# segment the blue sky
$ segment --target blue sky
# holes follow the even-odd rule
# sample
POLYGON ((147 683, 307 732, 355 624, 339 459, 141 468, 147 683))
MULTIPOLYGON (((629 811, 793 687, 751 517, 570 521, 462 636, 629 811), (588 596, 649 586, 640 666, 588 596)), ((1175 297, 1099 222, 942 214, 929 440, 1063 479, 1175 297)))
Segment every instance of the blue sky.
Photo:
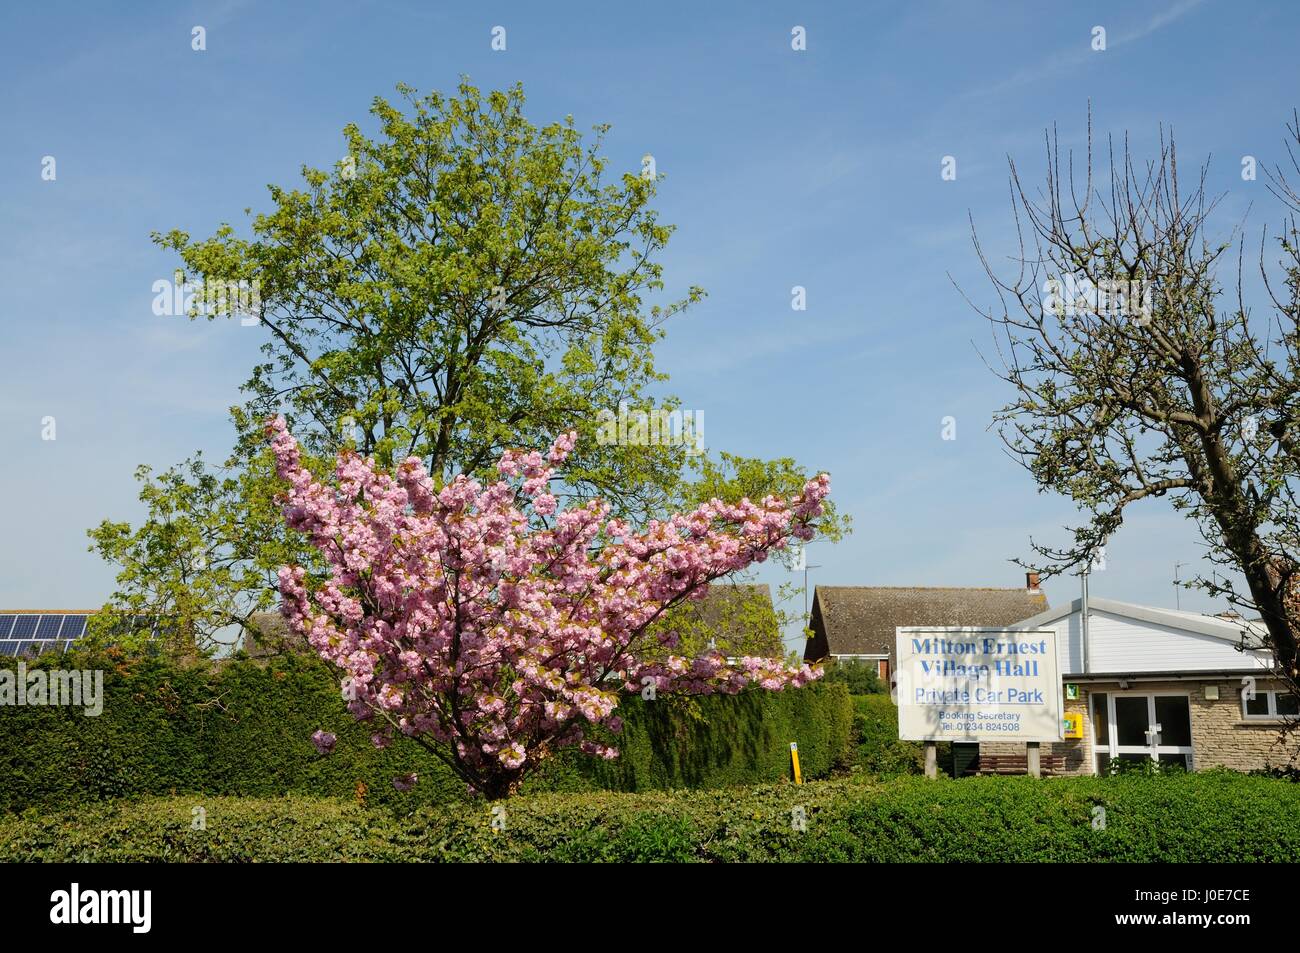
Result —
MULTIPOLYGON (((266 184, 296 184, 301 164, 328 167, 344 153, 341 129, 399 82, 450 91, 462 73, 484 89, 522 81, 537 124, 573 114, 580 127, 612 123, 607 152, 617 165, 635 170, 648 151, 663 174, 658 208, 678 230, 663 260, 670 293, 703 284, 710 297, 673 324, 659 357, 685 407, 705 412, 707 447, 763 457, 788 456, 833 474, 835 498, 856 523, 849 540, 810 547, 813 584, 1018 586, 1024 577, 1008 559, 1028 553, 1029 535, 1058 541, 1074 510, 1066 500, 1041 494, 985 428, 1008 394, 975 352, 991 335, 951 282, 985 304, 991 297, 968 238, 968 214, 995 255, 1009 252, 1008 153, 1031 185, 1042 181, 1044 127, 1056 122, 1063 145, 1082 146, 1089 101, 1098 136, 1129 134, 1136 154, 1151 155, 1161 122, 1174 131, 1187 166, 1211 157, 1210 190, 1227 192, 1214 224, 1225 234, 1244 221, 1250 236, 1278 219, 1264 183, 1240 180, 1241 155, 1269 166, 1283 157, 1284 125, 1297 103, 1298 6, 1223 2, 811 4, 346 2, 334 3, 7 4, 0 18, 0 436, 4 452, 0 607, 94 607, 111 592, 112 571, 86 550, 85 529, 104 518, 138 519, 133 468, 144 462, 162 469, 200 448, 219 460, 231 444, 226 412, 261 344, 260 328, 154 316, 151 283, 170 276, 176 260, 151 246, 150 231, 181 228, 199 236, 268 206, 266 184), (792 26, 807 28, 807 51, 790 50, 792 26), (957 157, 957 180, 940 180, 942 156, 957 157), (790 309, 793 285, 807 288, 807 311, 790 309), (1095 25, 1107 29, 1107 51, 1089 49, 1095 25), (207 51, 191 50, 192 26, 206 28, 207 51), (41 158, 56 157, 57 180, 41 180, 41 158), (941 419, 956 417, 957 440, 941 440, 941 419), (57 440, 40 439, 44 416, 57 418, 57 440), (506 27, 507 50, 489 48, 495 25, 506 27)), ((1161 503, 1136 508, 1108 548, 1108 570, 1093 577, 1094 593, 1172 607, 1174 562, 1195 563, 1203 550, 1194 529, 1161 503)), ((1054 604, 1077 594, 1073 578, 1046 585, 1054 604)), ((1221 608, 1184 592, 1183 608, 1221 608)))

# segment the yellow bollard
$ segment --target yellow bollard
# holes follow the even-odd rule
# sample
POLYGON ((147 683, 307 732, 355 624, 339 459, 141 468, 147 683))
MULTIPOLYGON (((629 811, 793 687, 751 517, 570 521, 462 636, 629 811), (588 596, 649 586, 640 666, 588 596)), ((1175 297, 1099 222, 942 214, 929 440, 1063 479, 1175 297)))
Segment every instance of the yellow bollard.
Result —
POLYGON ((798 753, 797 742, 790 742, 790 748, 793 768, 794 778, 796 785, 802 785, 802 780, 798 753))

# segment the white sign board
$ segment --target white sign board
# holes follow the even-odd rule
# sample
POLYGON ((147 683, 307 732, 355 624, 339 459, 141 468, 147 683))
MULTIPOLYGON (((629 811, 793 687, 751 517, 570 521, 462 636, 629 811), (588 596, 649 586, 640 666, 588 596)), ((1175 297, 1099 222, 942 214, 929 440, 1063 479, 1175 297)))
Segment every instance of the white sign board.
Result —
POLYGON ((1062 704, 1055 631, 965 627, 897 627, 896 632, 896 683, 900 739, 915 740, 1046 742, 1062 740, 1062 704))

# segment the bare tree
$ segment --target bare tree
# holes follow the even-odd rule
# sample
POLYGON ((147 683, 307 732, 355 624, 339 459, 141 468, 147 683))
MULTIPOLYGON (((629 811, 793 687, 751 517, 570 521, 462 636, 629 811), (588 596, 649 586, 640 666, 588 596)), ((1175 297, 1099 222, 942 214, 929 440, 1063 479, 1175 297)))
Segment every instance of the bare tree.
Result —
MULTIPOLYGON (((1023 564, 1048 576, 1085 564, 1121 524, 1127 507, 1147 498, 1169 496, 1175 508, 1196 522, 1213 561, 1237 570, 1245 580, 1245 592, 1218 574, 1193 584, 1261 617, 1278 676, 1297 691, 1297 635, 1300 629, 1300 515, 1296 495, 1300 464, 1300 257, 1296 218, 1300 200, 1281 166, 1267 174, 1271 192, 1283 205, 1281 235, 1260 234, 1259 261, 1266 291, 1266 314, 1251 315, 1242 282, 1246 242, 1239 228, 1216 241, 1206 227, 1220 198, 1206 195, 1206 165, 1187 184, 1180 181, 1174 138, 1161 127, 1157 159, 1135 163, 1125 136, 1120 157, 1108 141, 1109 176, 1096 178, 1090 116, 1086 163, 1077 176, 1070 151, 1063 156, 1055 129, 1045 135, 1048 170, 1044 189, 1030 197, 1012 159, 1009 178, 1019 251, 1004 277, 993 268, 971 224, 976 251, 995 288, 999 305, 978 309, 992 324, 1001 368, 994 371, 1015 388, 1018 397, 997 413, 995 423, 1008 451, 1030 471, 1040 487, 1070 496, 1085 516, 1069 544, 1058 548, 1032 543, 1036 558, 1023 564), (1226 266, 1233 284, 1225 290, 1218 277, 1226 266)), ((1299 174, 1300 119, 1287 126, 1290 173, 1299 174)))

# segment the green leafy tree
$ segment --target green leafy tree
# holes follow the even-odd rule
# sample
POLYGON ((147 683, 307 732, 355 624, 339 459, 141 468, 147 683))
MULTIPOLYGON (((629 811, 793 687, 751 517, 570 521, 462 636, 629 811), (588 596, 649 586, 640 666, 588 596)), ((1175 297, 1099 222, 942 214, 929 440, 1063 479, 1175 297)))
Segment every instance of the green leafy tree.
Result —
MULTIPOLYGON (((269 187, 273 208, 254 218, 247 238, 226 223, 202 241, 177 230, 153 238, 180 257, 182 280, 200 286, 190 318, 254 320, 267 337, 233 416, 236 450, 216 471, 197 457, 157 477, 140 471, 147 518, 137 527, 107 521, 91 531, 92 548, 121 568, 111 609, 173 617, 203 646, 275 603, 273 571, 286 562, 314 565, 271 515, 276 485, 263 453, 260 422, 281 411, 316 465, 349 445, 387 465, 415 454, 441 482, 461 472, 487 477, 504 448, 547 445, 556 434, 575 428, 581 436, 567 474, 570 497, 603 496, 625 520, 639 521, 704 498, 796 493, 808 475, 788 459, 768 462, 725 455, 717 462, 672 442, 620 446, 603 438, 601 417, 619 407, 673 411, 680 403, 651 395, 667 377, 655 368, 653 350, 668 320, 704 295, 693 286, 680 299, 654 303, 665 292, 658 257, 672 233, 651 208, 657 181, 641 174, 611 174, 601 150, 605 125, 586 142, 569 119, 539 127, 526 120, 521 87, 484 94, 464 81, 455 97, 398 87, 405 109, 377 97, 371 109, 379 134, 368 138, 356 124, 344 128, 347 153, 330 171, 304 167, 301 188, 269 187), (239 285, 251 291, 243 297, 211 293, 239 285)), ((818 528, 836 538, 847 524, 831 510, 818 528)))
POLYGON ((835 665, 829 665, 825 668, 824 679, 829 682, 843 682, 848 688, 849 694, 858 695, 881 694, 887 691, 887 687, 879 677, 874 663, 868 664, 856 661, 850 661, 835 665))
MULTIPOLYGON (((283 531, 283 516, 274 496, 278 488, 268 450, 244 459, 233 457, 220 468, 209 467, 200 453, 156 476, 147 465, 136 470, 147 515, 139 527, 107 519, 89 532, 93 550, 119 567, 117 593, 92 619, 88 635, 91 641, 137 649, 161 632, 173 652, 186 653, 235 640, 255 613, 268 610, 276 601, 276 572, 284 564, 316 565, 299 538, 283 531)), ((321 471, 324 464, 315 460, 313 469, 321 471)))

